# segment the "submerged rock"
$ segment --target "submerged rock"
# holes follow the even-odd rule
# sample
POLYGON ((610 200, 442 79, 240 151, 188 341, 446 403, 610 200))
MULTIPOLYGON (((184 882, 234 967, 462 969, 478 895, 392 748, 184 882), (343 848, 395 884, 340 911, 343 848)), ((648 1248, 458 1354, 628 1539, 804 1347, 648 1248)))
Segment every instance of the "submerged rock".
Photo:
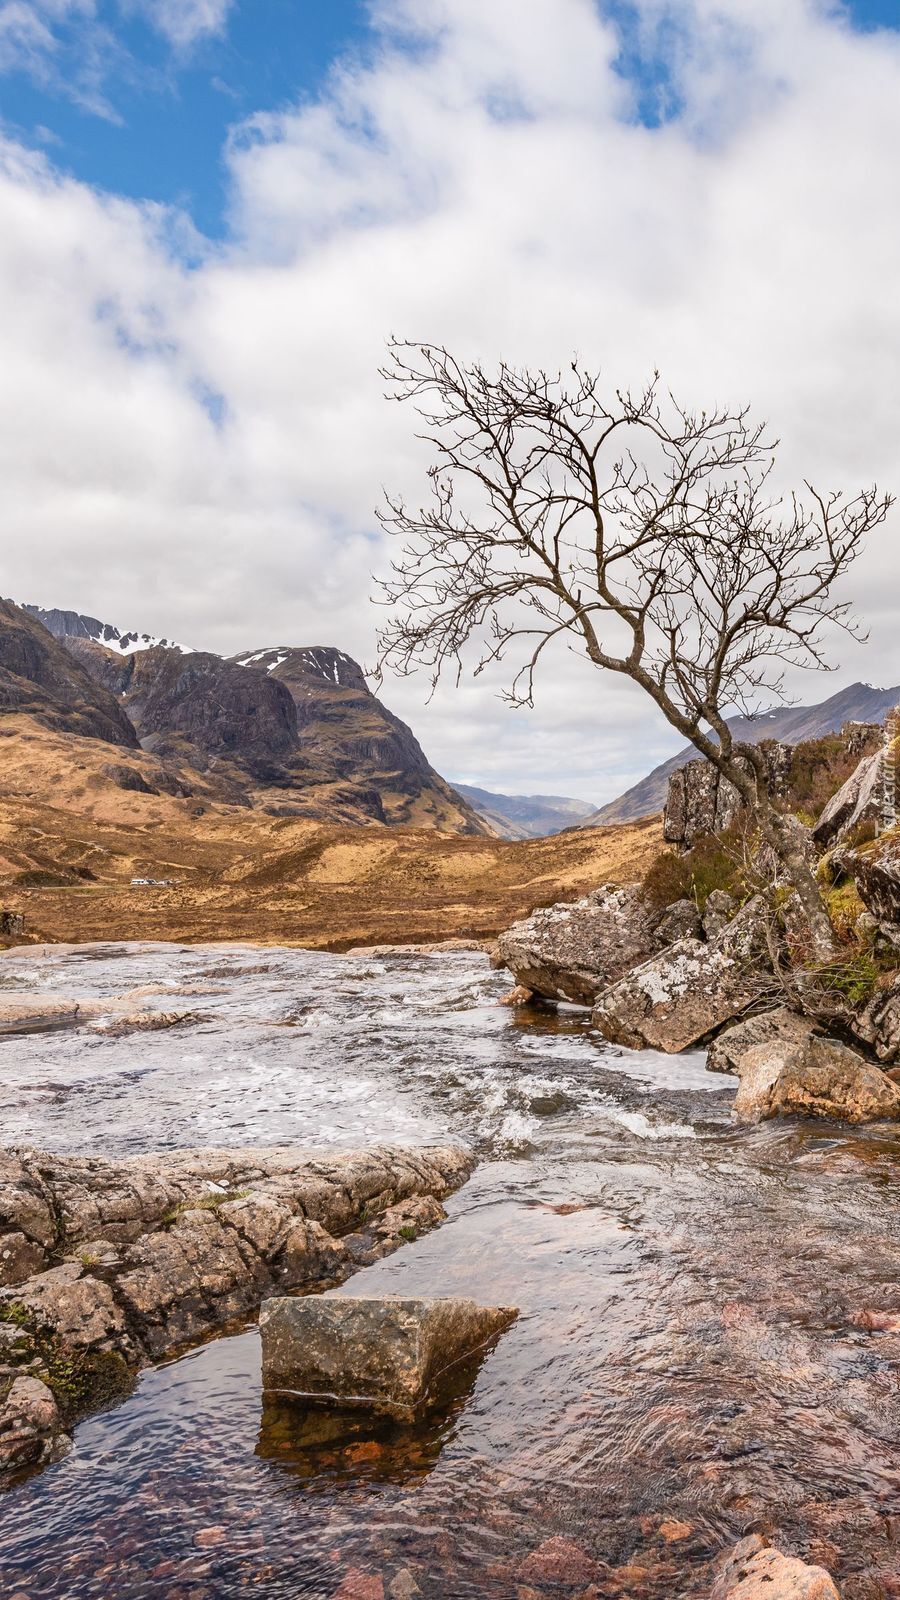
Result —
POLYGON ((499 959, 513 974, 518 985, 546 998, 590 1006, 603 987, 660 948, 662 942, 654 929, 658 916, 637 887, 603 886, 576 903, 561 903, 537 909, 528 917, 516 923, 498 938, 499 959))
MULTIPOLYGON (((465 1180, 473 1164, 468 1152, 452 1146, 326 1154, 295 1149, 187 1151, 115 1161, 24 1152, 0 1154, 0 1259, 8 1247, 6 1287, 0 1288, 0 1330, 5 1330, 4 1359, 44 1377, 58 1397, 65 1424, 130 1388, 138 1368, 253 1312, 273 1292, 330 1286, 444 1219, 440 1200, 465 1180), (23 1236, 35 1254, 22 1252, 23 1236)), ((4 1456, 3 1410, 0 1406, 0 1467, 4 1456)))
POLYGON ((675 1054, 711 1036, 726 1022, 738 1016, 759 999, 766 985, 765 961, 760 938, 764 908, 753 900, 736 916, 722 935, 709 945, 694 939, 681 939, 601 993, 593 1011, 593 1022, 607 1040, 630 1048, 652 1047, 675 1054))
POLYGON ((519 1313, 512 1307, 483 1307, 468 1299, 360 1298, 339 1295, 265 1300, 260 1313, 264 1389, 310 1399, 336 1401, 343 1406, 356 1405, 403 1420, 412 1420, 428 1403, 438 1376, 505 1330, 519 1313))
POLYGON ((755 1122, 782 1115, 857 1123, 900 1119, 900 1090, 881 1070, 838 1041, 813 1035, 804 1042, 794 1043, 787 1039, 774 1039, 745 1051, 736 1063, 740 1084, 734 1105, 734 1114, 740 1121, 755 1122))
POLYGON ((736 1074, 739 1070, 739 1064, 748 1051, 760 1045, 775 1041, 801 1045, 819 1031, 815 1023, 786 1006, 757 1014, 719 1034, 709 1047, 707 1065, 709 1071, 736 1074))
POLYGON ((723 1564, 711 1595, 711 1600, 840 1600, 840 1593, 826 1570, 786 1555, 772 1546, 760 1535, 754 1534, 740 1541, 723 1564))

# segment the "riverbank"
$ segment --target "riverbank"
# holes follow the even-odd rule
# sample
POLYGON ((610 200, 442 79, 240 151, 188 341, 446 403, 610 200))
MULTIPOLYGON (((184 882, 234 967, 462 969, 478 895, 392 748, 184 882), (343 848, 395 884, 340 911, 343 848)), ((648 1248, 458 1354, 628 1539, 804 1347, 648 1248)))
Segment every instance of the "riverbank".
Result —
POLYGON ((509 981, 476 953, 348 958, 298 951, 108 948, 49 954, 30 973, 27 951, 9 962, 31 986, 98 999, 152 983, 211 991, 191 1001, 203 1014, 181 1027, 129 1037, 70 1027, 7 1041, 0 1111, 8 1142, 115 1159, 148 1150, 285 1143, 347 1148, 470 1142, 480 1164, 446 1206, 448 1222, 353 1276, 351 1294, 458 1294, 520 1306, 520 1317, 466 1391, 428 1422, 351 1439, 316 1437, 281 1406, 262 1405, 256 1330, 220 1339, 143 1375, 129 1399, 77 1428, 74 1454, 0 1501, 0 1584, 42 1600, 170 1599, 376 1595, 520 1600, 520 1595, 652 1600, 708 1595, 719 1560, 751 1527, 834 1574, 845 1600, 893 1600, 900 1451, 895 1368, 900 1355, 896 1265, 900 1242, 898 1131, 782 1121, 744 1130, 731 1121, 735 1083, 705 1070, 705 1056, 623 1051, 598 1039, 583 1012, 515 1012, 499 1004, 509 981))

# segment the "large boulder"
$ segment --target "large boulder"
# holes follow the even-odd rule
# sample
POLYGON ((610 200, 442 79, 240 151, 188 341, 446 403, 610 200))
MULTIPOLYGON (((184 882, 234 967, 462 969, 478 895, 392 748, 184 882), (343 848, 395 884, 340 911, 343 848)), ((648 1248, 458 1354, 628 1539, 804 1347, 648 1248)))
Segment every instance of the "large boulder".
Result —
POLYGON ((513 1307, 484 1307, 465 1299, 358 1298, 336 1294, 302 1299, 286 1297, 264 1301, 260 1315, 264 1390, 372 1410, 402 1420, 411 1420, 427 1405, 440 1375, 508 1328, 519 1312, 513 1307))
POLYGON ((875 1121, 900 1121, 900 1090, 881 1070, 848 1047, 833 1039, 813 1036, 804 1043, 775 1040, 755 1046, 743 1054, 736 1065, 740 1083, 734 1106, 735 1117, 742 1122, 757 1122, 779 1116, 832 1120, 856 1124, 875 1121))
POLYGON ((752 1049, 764 1044, 777 1043, 803 1044, 819 1030, 814 1022, 785 1006, 756 1014, 720 1033, 710 1044, 707 1061, 707 1070, 737 1075, 743 1057, 752 1049))
POLYGON ((692 938, 681 939, 600 993, 593 1011, 594 1026, 610 1041, 631 1048, 655 1048, 675 1054, 712 1037, 726 1022, 738 1017, 761 998, 768 980, 762 928, 766 910, 759 899, 749 902, 716 940, 708 944, 692 938))
POLYGON ((517 984, 549 999, 564 1000, 590 1006, 603 988, 661 947, 654 925, 660 915, 647 902, 639 888, 606 885, 574 903, 562 903, 538 909, 527 918, 512 925, 498 940, 499 961, 513 972, 517 984))
POLYGON ((864 757, 849 778, 827 803, 812 831, 814 839, 819 846, 828 847, 841 842, 858 824, 865 822, 878 822, 881 810, 884 751, 877 751, 864 757))
MULTIPOLYGON (((737 790, 709 761, 702 757, 688 763, 670 776, 664 816, 664 839, 683 851, 689 850, 702 838, 727 831, 743 813, 743 802, 737 790)), ((775 740, 764 740, 758 746, 766 763, 767 785, 771 793, 780 794, 784 792, 790 769, 792 748, 775 740)), ((739 756, 740 763, 748 775, 755 770, 749 756, 739 756)))
POLYGON ((826 1570, 786 1555, 770 1545, 761 1535, 753 1534, 740 1541, 723 1563, 711 1593, 711 1600, 840 1600, 840 1593, 826 1570))

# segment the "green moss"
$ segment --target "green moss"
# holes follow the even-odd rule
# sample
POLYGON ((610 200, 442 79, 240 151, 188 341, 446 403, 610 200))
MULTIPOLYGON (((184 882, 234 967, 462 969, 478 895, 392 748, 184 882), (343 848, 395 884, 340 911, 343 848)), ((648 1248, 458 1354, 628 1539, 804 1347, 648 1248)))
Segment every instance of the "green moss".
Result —
POLYGON ((28 1327, 31 1321, 31 1314, 23 1303, 17 1301, 13 1301, 0 1308, 0 1321, 22 1328, 28 1327))
POLYGON ((865 907, 852 880, 847 881, 829 889, 823 895, 824 903, 833 927, 839 938, 847 942, 853 938, 856 924, 865 907))
POLYGON ((56 1349, 42 1352, 43 1366, 40 1375, 54 1394, 64 1423, 69 1423, 130 1393, 134 1384, 134 1377, 123 1358, 118 1353, 106 1351, 75 1352, 56 1349))
POLYGON ((865 1006, 872 997, 879 983, 881 971, 874 957, 868 951, 859 951, 846 960, 817 969, 816 976, 826 993, 844 998, 854 1010, 865 1006))

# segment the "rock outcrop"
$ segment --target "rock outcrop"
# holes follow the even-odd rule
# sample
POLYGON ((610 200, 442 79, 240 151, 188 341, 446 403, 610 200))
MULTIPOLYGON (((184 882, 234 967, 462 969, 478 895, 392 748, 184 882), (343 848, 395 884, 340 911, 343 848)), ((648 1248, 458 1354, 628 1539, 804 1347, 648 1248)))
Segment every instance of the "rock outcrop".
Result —
POLYGON ((485 1307, 465 1299, 358 1298, 339 1294, 300 1299, 282 1298, 265 1300, 260 1313, 264 1390, 367 1409, 409 1422, 434 1399, 436 1382, 450 1368, 494 1339, 516 1319, 517 1308, 485 1307))
POLYGON ((71 1449, 71 1442, 65 1431, 54 1395, 44 1382, 33 1376, 12 1376, 0 1369, 0 1486, 21 1474, 38 1469, 61 1459, 71 1449))
POLYGON ((0 601, 0 715, 25 714, 51 730, 102 740, 114 745, 135 748, 139 744, 135 730, 113 694, 92 679, 83 666, 35 619, 9 601, 0 601))
MULTIPOLYGON (((7 1378, 21 1372, 48 1385, 66 1425, 129 1388, 138 1368, 255 1311, 265 1295, 333 1285, 443 1218, 440 1200, 467 1178, 472 1158, 458 1147, 412 1149, 384 1149, 337 1155, 292 1149, 187 1151, 115 1162, 26 1152, 0 1154, 0 1251, 6 1286, 0 1290, 0 1327, 7 1378)), ((6 1414, 0 1407, 0 1471, 6 1414)))
POLYGON ((883 782, 884 752, 878 751, 864 757, 848 779, 826 804, 812 830, 813 840, 821 847, 831 847, 839 843, 863 822, 877 822, 880 818, 883 782))
POLYGON ((876 841, 859 849, 840 853, 840 865, 851 872, 864 907, 882 923, 900 925, 900 831, 895 830, 876 841))
MULTIPOLYGON (((743 809, 743 801, 734 786, 720 775, 717 769, 703 757, 689 762, 670 775, 664 815, 664 839, 682 851, 690 850, 701 838, 727 831, 738 819, 743 809)), ((784 790, 790 769, 792 752, 790 747, 770 739, 761 741, 758 747, 765 758, 770 792, 777 794, 784 790)), ((754 771, 750 758, 742 757, 741 762, 748 774, 754 771)))
POLYGON ((599 993, 610 983, 655 952, 667 941, 655 932, 659 914, 648 905, 639 888, 606 885, 576 903, 562 903, 540 908, 498 937, 498 960, 513 973, 517 985, 548 999, 567 1000, 582 1005, 592 1005, 599 993))
POLYGON ((296 708, 288 688, 264 671, 227 662, 214 654, 199 652, 185 655, 176 650, 157 648, 132 656, 133 667, 124 704, 145 748, 159 755, 171 754, 204 765, 211 758, 237 759, 249 773, 274 782, 282 775, 276 770, 297 753, 299 746, 296 708))
POLYGON ((599 994, 593 1012, 593 1023, 607 1040, 631 1048, 656 1048, 674 1054, 709 1039, 725 1024, 758 1002, 766 987, 765 953, 761 930, 766 908, 755 899, 742 909, 719 937, 708 944, 692 938, 681 939, 599 994))
POLYGON ((840 1121, 855 1124, 876 1121, 900 1121, 900 1090, 880 1069, 837 1040, 813 1035, 802 1043, 778 1038, 752 1047, 739 1057, 736 1068, 740 1082, 734 1105, 734 1116, 741 1122, 757 1122, 779 1116, 840 1121))
POLYGON ((856 1038, 871 1049, 879 1060, 886 1065, 894 1065, 900 1062, 900 973, 896 973, 886 987, 877 988, 869 1003, 853 1022, 853 1031, 856 1038))
POLYGON ((722 1564, 711 1594, 711 1600, 840 1600, 840 1593, 826 1569, 786 1555, 771 1545, 761 1535, 753 1534, 740 1541, 722 1564))

